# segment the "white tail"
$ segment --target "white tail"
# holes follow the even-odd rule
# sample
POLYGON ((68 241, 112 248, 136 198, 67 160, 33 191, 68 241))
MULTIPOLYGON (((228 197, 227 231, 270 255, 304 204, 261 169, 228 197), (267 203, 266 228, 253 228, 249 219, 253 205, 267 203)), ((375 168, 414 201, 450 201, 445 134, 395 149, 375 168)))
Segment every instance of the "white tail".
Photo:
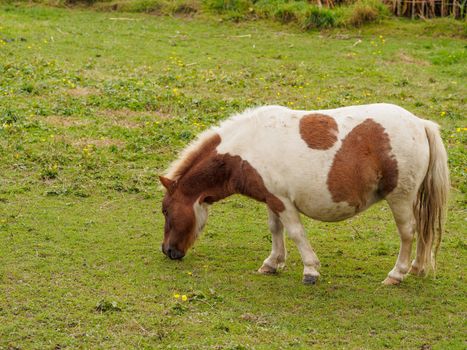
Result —
POLYGON ((430 156, 428 169, 425 177, 419 189, 416 201, 414 205, 414 212, 418 236, 417 253, 416 263, 420 273, 431 266, 435 272, 436 266, 436 257, 440 244, 443 233, 450 185, 446 151, 440 135, 438 125, 429 121, 425 121, 425 130, 429 144, 430 156))

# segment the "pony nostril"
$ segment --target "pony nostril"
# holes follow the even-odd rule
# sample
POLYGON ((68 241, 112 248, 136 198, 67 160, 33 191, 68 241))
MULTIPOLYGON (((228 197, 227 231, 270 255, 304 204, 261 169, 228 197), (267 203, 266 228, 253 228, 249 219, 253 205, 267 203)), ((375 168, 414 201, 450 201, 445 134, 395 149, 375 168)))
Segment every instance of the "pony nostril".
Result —
POLYGON ((171 259, 181 259, 184 255, 183 253, 174 248, 169 247, 167 250, 166 255, 171 259))

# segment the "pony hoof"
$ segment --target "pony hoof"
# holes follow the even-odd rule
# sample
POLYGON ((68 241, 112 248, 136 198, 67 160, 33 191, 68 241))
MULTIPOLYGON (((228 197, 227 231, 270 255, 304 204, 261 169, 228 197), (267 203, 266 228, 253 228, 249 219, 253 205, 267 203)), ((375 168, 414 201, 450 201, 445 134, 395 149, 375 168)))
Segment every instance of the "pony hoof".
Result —
POLYGON ((258 269, 258 272, 262 274, 275 274, 277 273, 277 269, 269 265, 264 264, 266 265, 260 266, 262 267, 258 269))
POLYGON ((401 281, 390 277, 388 276, 382 283, 382 284, 387 285, 399 285, 401 281))
POLYGON ((408 273, 412 275, 414 275, 420 277, 424 277, 426 276, 426 272, 424 270, 420 270, 416 267, 412 266, 408 273))
POLYGON ((317 280, 318 280, 318 276, 310 275, 304 275, 303 278, 303 283, 306 285, 312 285, 316 284, 317 280))

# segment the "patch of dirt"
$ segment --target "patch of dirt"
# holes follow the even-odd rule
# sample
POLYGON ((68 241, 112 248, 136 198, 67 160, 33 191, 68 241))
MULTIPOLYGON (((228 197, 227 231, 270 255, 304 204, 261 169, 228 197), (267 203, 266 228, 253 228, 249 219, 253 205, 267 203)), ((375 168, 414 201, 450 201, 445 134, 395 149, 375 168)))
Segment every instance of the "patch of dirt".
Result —
POLYGON ((66 127, 64 128, 75 126, 82 126, 90 124, 91 122, 90 120, 75 118, 77 117, 71 117, 59 116, 51 115, 53 116, 48 116, 45 120, 46 123, 57 127, 66 127))
POLYGON ((413 64, 427 66, 429 65, 429 61, 428 63, 427 61, 415 58, 403 52, 400 52, 397 57, 399 60, 405 63, 409 64, 413 64))
POLYGON ((98 148, 114 146, 121 147, 125 146, 125 142, 121 140, 115 139, 109 139, 107 138, 99 139, 81 138, 83 139, 76 140, 72 142, 72 145, 76 147, 84 147, 92 145, 93 146, 98 148))
POLYGON ((93 88, 81 87, 75 87, 77 88, 69 89, 68 88, 67 93, 72 96, 77 97, 82 97, 90 95, 97 94, 98 92, 99 91, 93 88))
POLYGON ((106 110, 99 112, 99 116, 105 117, 104 122, 107 122, 108 124, 118 126, 132 129, 137 128, 143 128, 146 123, 140 119, 147 118, 153 120, 169 119, 171 116, 159 112, 151 111, 135 111, 123 109, 124 110, 106 110))
POLYGON ((269 322, 262 316, 249 313, 246 313, 240 316, 240 317, 242 320, 250 322, 258 325, 263 326, 267 325, 269 322))

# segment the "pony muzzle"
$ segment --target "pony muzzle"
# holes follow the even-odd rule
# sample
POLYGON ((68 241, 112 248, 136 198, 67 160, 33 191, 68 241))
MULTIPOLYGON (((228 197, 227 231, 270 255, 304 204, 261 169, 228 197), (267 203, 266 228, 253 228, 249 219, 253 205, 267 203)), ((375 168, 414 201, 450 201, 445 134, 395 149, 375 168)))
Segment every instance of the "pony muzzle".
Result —
POLYGON ((162 245, 162 252, 168 257, 173 260, 178 260, 183 258, 185 254, 185 253, 180 251, 174 247, 170 246, 168 246, 166 250, 164 247, 164 245, 162 245))

